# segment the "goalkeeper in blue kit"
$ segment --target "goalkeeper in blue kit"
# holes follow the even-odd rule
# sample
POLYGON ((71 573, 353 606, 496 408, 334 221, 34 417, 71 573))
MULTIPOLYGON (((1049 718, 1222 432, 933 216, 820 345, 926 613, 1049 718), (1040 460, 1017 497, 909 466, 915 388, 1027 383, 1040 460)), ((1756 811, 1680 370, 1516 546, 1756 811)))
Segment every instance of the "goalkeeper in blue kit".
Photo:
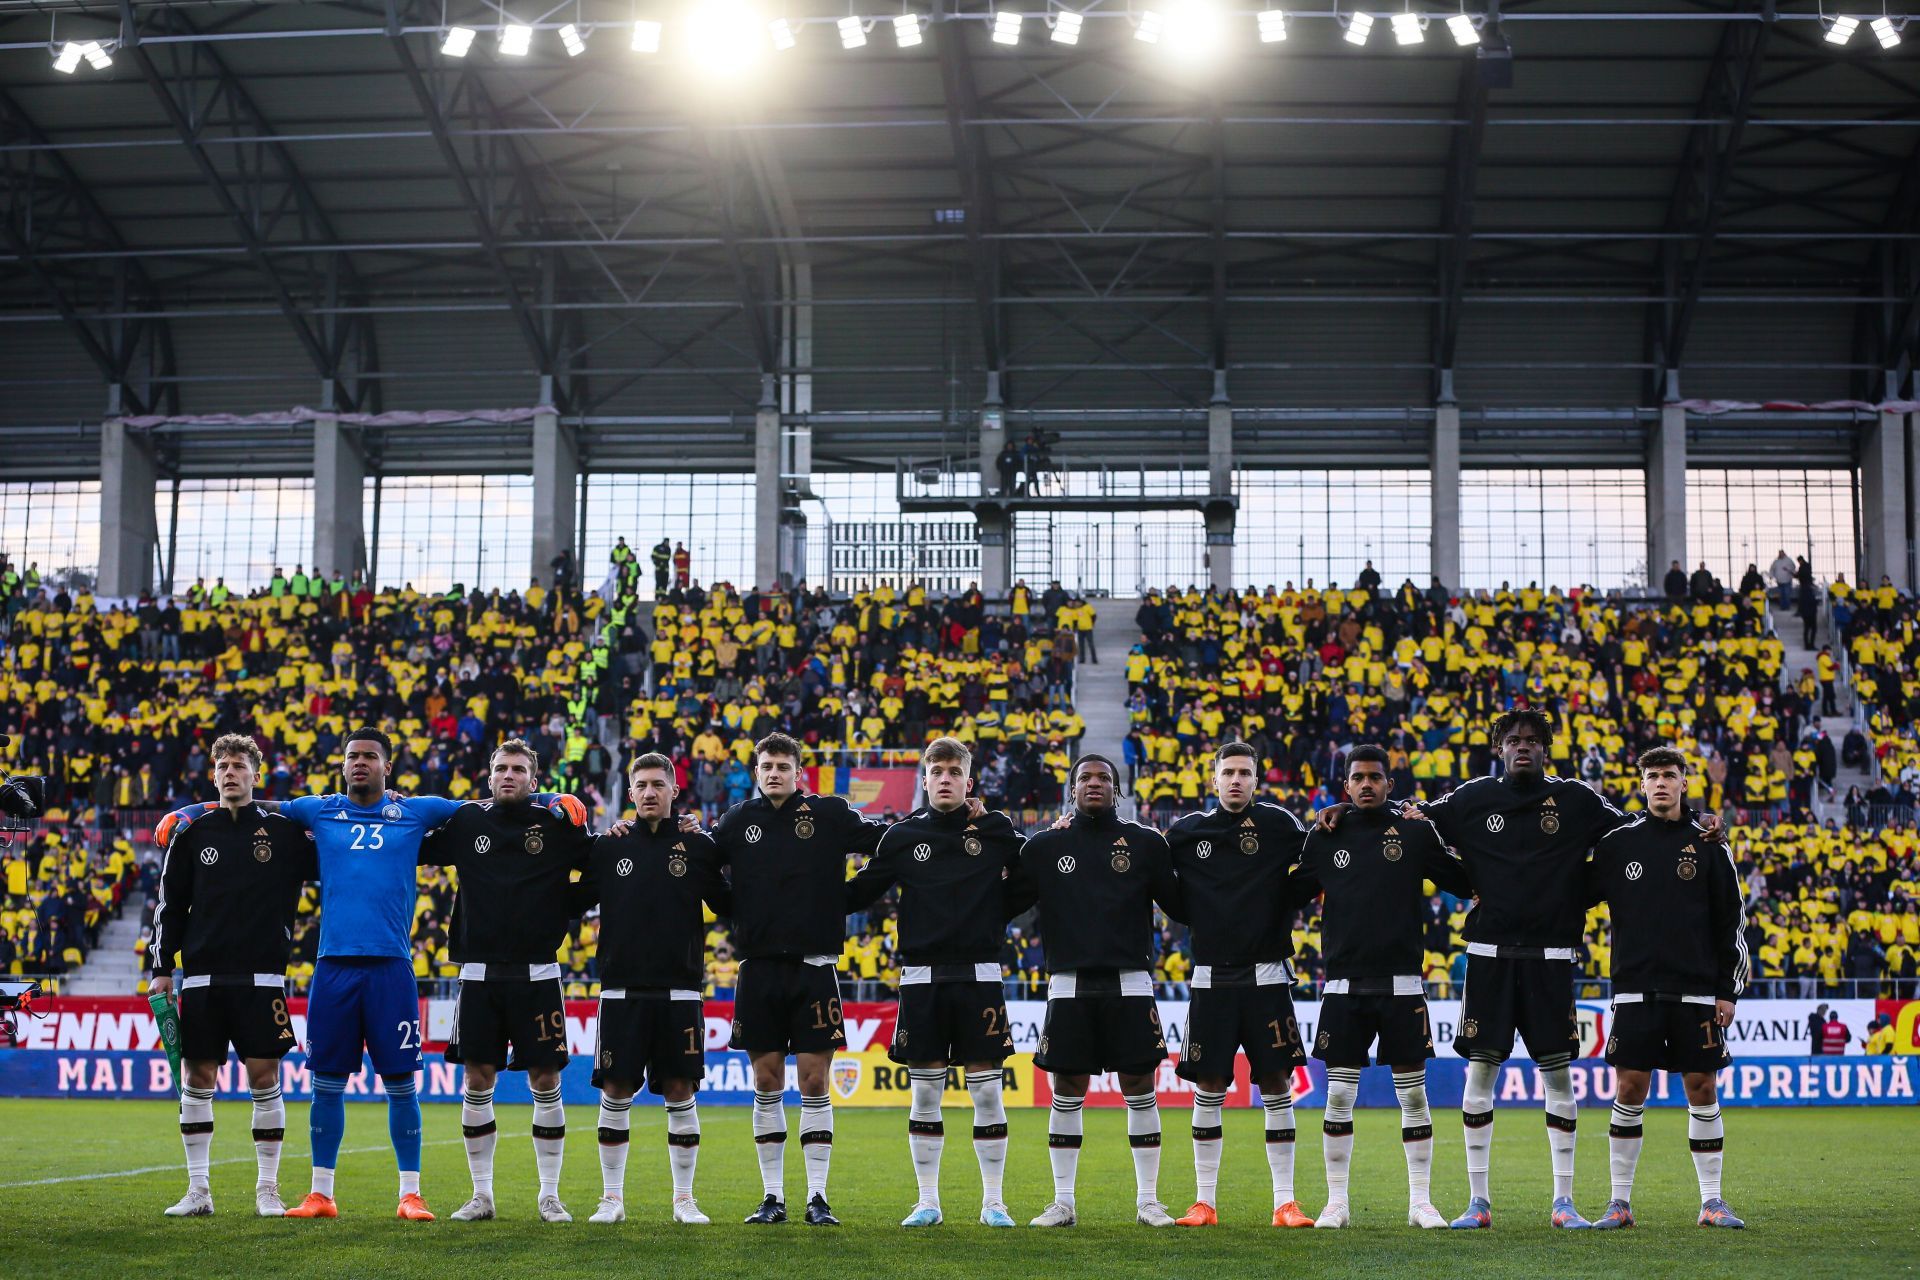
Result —
MULTIPOLYGON (((434 1218, 420 1194, 421 1120, 415 1075, 421 1064, 422 1025, 410 944, 419 857, 424 837, 447 821, 464 802, 437 797, 392 797, 384 791, 392 766, 392 743, 376 729, 355 729, 344 739, 341 766, 346 792, 263 804, 313 833, 321 887, 320 950, 309 992, 308 1052, 314 1092, 310 1115, 312 1190, 302 1203, 286 1211, 289 1218, 335 1218, 334 1175, 345 1126, 345 1092, 349 1079, 369 1056, 387 1094, 389 1130, 399 1170, 398 1219, 430 1222, 434 1218)), ((572 805, 584 819, 584 809, 572 797, 535 797, 536 801, 572 805)), ((170 814, 165 823, 192 822, 202 807, 170 814)))

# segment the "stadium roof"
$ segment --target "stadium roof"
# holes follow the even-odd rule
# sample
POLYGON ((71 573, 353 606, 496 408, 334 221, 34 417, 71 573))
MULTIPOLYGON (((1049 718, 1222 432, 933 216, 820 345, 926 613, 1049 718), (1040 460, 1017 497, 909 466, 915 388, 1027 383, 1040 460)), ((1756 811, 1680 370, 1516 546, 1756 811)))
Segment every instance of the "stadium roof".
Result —
MULTIPOLYGON (((1511 88, 1484 70, 1498 60, 1454 45, 1436 8, 1423 45, 1397 48, 1382 22, 1361 50, 1329 8, 1293 14, 1285 43, 1258 44, 1251 7, 1228 17, 1226 57, 1188 70, 1132 37, 1139 16, 1094 6, 1077 47, 1050 42, 1036 14, 1016 47, 991 42, 985 5, 925 12, 925 43, 901 50, 883 22, 860 50, 841 49, 831 14, 790 12, 800 44, 716 89, 676 54, 674 12, 659 55, 633 53, 628 1, 512 10, 537 29, 527 57, 497 51, 502 12, 476 3, 112 3, 0 0, 0 418, 13 475, 85 472, 113 385, 126 412, 195 415, 325 404, 367 412, 554 404, 583 427, 587 465, 745 465, 768 377, 783 409, 814 422, 817 463, 867 465, 962 448, 995 369, 1011 420, 1064 428, 1068 451, 1203 465, 1207 403, 1224 390, 1245 460, 1342 463, 1420 459, 1435 398, 1458 398, 1468 461, 1634 462, 1671 367, 1689 398, 1877 400, 1910 369, 1920 275, 1920 40, 1884 51, 1864 27, 1838 48, 1810 6, 1513 0, 1496 26, 1513 48, 1511 88), (97 39, 113 63, 55 71, 54 48, 97 39), (449 21, 481 30, 463 59, 440 50, 449 21), (580 23, 587 52, 569 58, 557 32, 580 23)), ((1695 460, 1850 459, 1853 412, 1697 422, 1695 460)), ((305 466, 302 429, 179 430, 167 463, 190 472, 305 466)), ((524 427, 400 436, 406 468, 514 466, 524 427)))

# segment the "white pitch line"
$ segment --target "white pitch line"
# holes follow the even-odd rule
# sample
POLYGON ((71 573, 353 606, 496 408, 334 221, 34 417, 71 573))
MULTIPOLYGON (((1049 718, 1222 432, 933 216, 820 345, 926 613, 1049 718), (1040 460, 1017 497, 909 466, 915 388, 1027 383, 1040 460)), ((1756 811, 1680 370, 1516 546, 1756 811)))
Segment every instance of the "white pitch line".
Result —
MULTIPOLYGON (((184 1163, 176 1164, 0 1183, 0 1190, 108 1179, 184 1170, 184 1163)), ((342 1150, 340 1155, 368 1154, 392 1150, 391 1144, 342 1150)), ((255 1158, 242 1156, 210 1161, 210 1166, 253 1163, 255 1158)), ((465 1139, 442 1139, 423 1142, 422 1146, 455 1145, 463 1143, 465 1139)), ((503 1140, 529 1136, 520 1133, 498 1135, 503 1140)), ((290 1159, 310 1159, 310 1153, 292 1153, 290 1159)))

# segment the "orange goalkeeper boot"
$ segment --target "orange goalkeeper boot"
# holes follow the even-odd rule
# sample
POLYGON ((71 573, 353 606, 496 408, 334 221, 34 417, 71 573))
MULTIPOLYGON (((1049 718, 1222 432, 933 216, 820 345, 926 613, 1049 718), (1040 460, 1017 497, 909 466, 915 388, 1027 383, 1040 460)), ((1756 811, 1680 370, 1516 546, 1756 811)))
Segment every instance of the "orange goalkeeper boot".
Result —
POLYGON ((288 1218, 311 1219, 334 1219, 338 1217, 337 1205, 332 1197, 316 1192, 310 1192, 300 1204, 286 1211, 284 1216, 288 1218))
POLYGON ((1308 1228, 1315 1226, 1314 1219, 1305 1214, 1300 1204, 1296 1201, 1288 1201, 1274 1210, 1272 1220, 1273 1227, 1298 1228, 1308 1228))
POLYGON ((430 1222, 435 1220, 433 1213, 429 1210, 422 1197, 416 1193, 408 1193, 400 1197, 395 1217, 400 1220, 430 1222))
POLYGON ((1209 1227, 1218 1225, 1217 1211, 1210 1203, 1200 1201, 1193 1204, 1184 1216, 1176 1220, 1176 1225, 1186 1227, 1209 1227))

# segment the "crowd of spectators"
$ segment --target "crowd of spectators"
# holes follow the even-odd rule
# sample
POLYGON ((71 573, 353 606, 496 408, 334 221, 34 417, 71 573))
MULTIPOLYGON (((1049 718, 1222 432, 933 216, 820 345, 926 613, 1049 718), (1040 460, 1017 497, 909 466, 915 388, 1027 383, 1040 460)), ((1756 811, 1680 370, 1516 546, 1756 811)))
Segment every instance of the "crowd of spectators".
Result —
MULTIPOLYGON (((880 584, 838 599, 804 584, 775 592, 699 584, 682 549, 655 546, 651 576, 622 541, 601 590, 427 594, 288 575, 245 595, 199 584, 175 598, 108 602, 45 587, 0 564, 5 613, 0 730, 18 738, 7 765, 49 773, 58 805, 40 834, 1 860, 0 970, 56 973, 79 962, 102 920, 145 875, 129 832, 97 818, 209 796, 204 743, 232 728, 254 731, 270 762, 264 793, 282 797, 328 787, 339 734, 361 719, 398 727, 395 787, 457 796, 482 794, 486 748, 510 731, 531 737, 603 817, 621 806, 599 792, 613 753, 660 749, 675 758, 684 804, 709 821, 751 793, 751 742, 775 728, 799 738, 813 767, 910 767, 927 738, 949 733, 974 746, 981 798, 1033 829, 1057 811, 1086 725, 1074 704, 1076 668, 1091 658, 1092 606, 1055 585, 1000 601, 880 584)), ((1682 742, 1695 759, 1689 802, 1729 816, 1731 849, 1748 889, 1748 939, 1757 977, 1778 994, 1834 994, 1843 980, 1920 982, 1920 837, 1913 822, 1920 777, 1914 598, 1835 580, 1823 599, 1832 641, 1805 671, 1788 670, 1773 611, 1802 605, 1799 566, 1775 564, 1730 592, 1693 574, 1684 592, 1640 599, 1529 586, 1456 594, 1407 582, 1390 591, 1371 570, 1353 587, 1154 591, 1134 609, 1139 638, 1124 657, 1130 730, 1120 753, 1143 819, 1160 825, 1209 801, 1211 750, 1232 737, 1252 741, 1263 757, 1267 796, 1306 817, 1338 799, 1339 762, 1358 741, 1387 746, 1397 795, 1433 795, 1494 768, 1490 720, 1513 704, 1545 708, 1559 725, 1550 766, 1632 806, 1635 754, 1655 742, 1682 742), (1832 794, 1841 765, 1869 766, 1877 785, 1832 794)), ((897 978, 894 912, 885 903, 851 920, 841 968, 860 994, 882 995, 897 978)), ((423 869, 416 911, 416 974, 426 982, 452 978, 445 928, 457 882, 449 870, 423 869)), ((1466 903, 1436 895, 1426 921, 1426 976, 1438 995, 1458 993, 1466 903)), ((1043 939, 1024 920, 1009 927, 1002 967, 1014 993, 1044 991, 1043 939)), ((1163 920, 1154 938, 1155 977, 1166 995, 1183 995, 1192 966, 1181 927, 1163 920)), ((571 995, 592 994, 598 921, 585 920, 560 956, 571 995)), ((724 921, 711 922, 709 992, 727 996, 737 971, 724 921)), ((1591 915, 1581 965, 1596 980, 1607 968, 1603 907, 1591 915)), ((310 970, 317 936, 311 891, 295 933, 296 980, 310 970)), ((1303 977, 1319 976, 1317 918, 1305 912, 1294 937, 1303 977)))

